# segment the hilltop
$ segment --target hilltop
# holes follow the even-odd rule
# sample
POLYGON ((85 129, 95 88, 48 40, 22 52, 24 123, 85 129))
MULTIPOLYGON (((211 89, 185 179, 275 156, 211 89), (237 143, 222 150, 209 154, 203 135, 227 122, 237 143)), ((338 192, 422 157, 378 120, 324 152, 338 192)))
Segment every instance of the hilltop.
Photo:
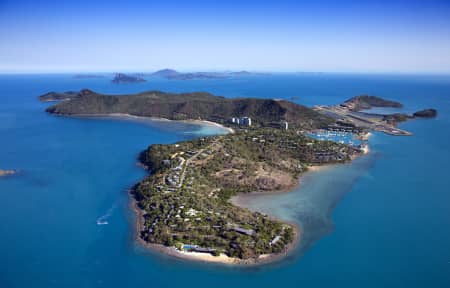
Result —
POLYGON ((349 99, 344 102, 343 105, 350 109, 352 111, 359 111, 367 109, 370 109, 374 107, 385 107, 400 108, 404 106, 401 103, 394 101, 384 99, 380 97, 375 96, 363 95, 359 95, 361 96, 356 96, 349 99))
POLYGON ((65 101, 77 98, 79 98, 84 95, 89 95, 94 93, 94 92, 88 89, 83 89, 78 92, 76 91, 56 92, 52 91, 42 95, 37 98, 42 102, 52 102, 65 101))

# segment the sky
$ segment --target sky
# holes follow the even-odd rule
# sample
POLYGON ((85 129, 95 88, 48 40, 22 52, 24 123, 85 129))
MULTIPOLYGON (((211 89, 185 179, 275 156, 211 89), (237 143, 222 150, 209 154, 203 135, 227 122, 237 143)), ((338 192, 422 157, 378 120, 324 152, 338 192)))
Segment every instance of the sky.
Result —
POLYGON ((450 0, 423 0, 357 1, 339 0, 294 1, 288 0, 266 1, 243 0, 213 1, 192 0, 136 1, 102 1, 0 0, 0 73, 95 72, 149 72, 164 68, 172 68, 182 71, 212 71, 237 70, 287 72, 415 73, 450 73, 450 0))

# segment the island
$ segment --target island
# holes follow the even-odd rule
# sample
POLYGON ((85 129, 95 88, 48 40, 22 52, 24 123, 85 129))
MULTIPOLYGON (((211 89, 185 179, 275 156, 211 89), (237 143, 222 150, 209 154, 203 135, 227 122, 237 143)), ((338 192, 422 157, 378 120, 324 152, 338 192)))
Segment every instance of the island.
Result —
POLYGON ((122 73, 116 73, 114 78, 112 81, 113 83, 118 84, 137 83, 146 82, 146 80, 144 78, 143 79, 141 74, 133 75, 129 75, 122 73))
POLYGON ((91 115, 130 115, 140 117, 146 117, 161 118, 173 120, 184 120, 209 121, 232 127, 243 126, 250 118, 250 127, 281 127, 287 122, 293 128, 311 129, 324 127, 335 122, 332 118, 317 112, 307 107, 284 100, 249 98, 227 98, 204 92, 180 93, 167 93, 159 91, 148 91, 136 94, 122 95, 104 95, 88 89, 84 89, 77 93, 57 93, 53 92, 45 94, 39 97, 42 102, 60 98, 67 100, 47 108, 47 112, 55 114, 76 116, 91 115))
POLYGON ((104 75, 90 74, 77 74, 72 77, 75 79, 91 79, 102 78, 106 77, 104 75))
POLYGON ((151 76, 167 78, 170 79, 170 78, 179 76, 181 74, 177 71, 172 69, 161 69, 163 70, 159 70, 151 74, 151 76))
MULTIPOLYGON (((232 133, 206 137, 170 144, 153 144, 139 154, 138 161, 150 174, 130 189, 137 215, 137 238, 144 245, 174 256, 196 260, 238 264, 262 264, 280 259, 293 250, 301 237, 301 228, 292 223, 288 223, 256 211, 252 211, 234 204, 229 200, 238 193, 290 191, 297 185, 300 176, 314 166, 348 162, 368 152, 364 137, 372 127, 363 116, 352 116, 362 107, 382 105, 399 106, 394 102, 364 97, 335 106, 321 106, 314 109, 285 100, 249 98, 226 98, 205 92, 173 93, 154 91, 123 95, 107 95, 84 89, 77 93, 48 93, 40 97, 41 101, 59 98, 66 100, 46 108, 47 113, 63 116, 126 116, 183 121, 207 121, 228 127, 232 133), (315 139, 310 135, 319 129, 332 132, 353 133, 360 137, 362 143, 353 145, 315 139)), ((391 126, 380 116, 376 125, 391 126)))
POLYGON ((437 116, 437 111, 436 109, 428 108, 430 109, 426 109, 413 113, 413 117, 426 118, 433 118, 437 116))
POLYGON ((253 73, 248 71, 226 72, 194 72, 182 73, 177 71, 173 69, 163 69, 150 74, 150 76, 160 77, 165 78, 171 80, 182 80, 205 79, 219 79, 224 78, 239 77, 257 75, 261 75, 261 73, 253 73))

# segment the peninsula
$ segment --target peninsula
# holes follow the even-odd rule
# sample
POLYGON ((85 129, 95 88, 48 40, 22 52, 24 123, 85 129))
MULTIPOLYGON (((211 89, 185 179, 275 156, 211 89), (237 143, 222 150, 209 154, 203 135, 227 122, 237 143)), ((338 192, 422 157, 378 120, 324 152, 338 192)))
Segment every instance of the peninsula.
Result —
MULTIPOLYGON (((138 239, 145 245, 176 256, 208 261, 246 264, 265 263, 282 257, 295 246, 301 236, 299 227, 232 204, 230 198, 239 193, 266 191, 288 191, 297 185, 299 176, 312 166, 347 162, 367 152, 366 143, 350 145, 329 141, 314 140, 307 134, 318 129, 345 131, 363 135, 371 126, 362 125, 347 114, 334 114, 325 108, 313 109, 284 100, 248 98, 226 98, 203 92, 182 93, 178 94, 153 91, 127 95, 106 95, 85 89, 77 93, 72 92, 58 93, 53 92, 40 96, 41 101, 65 100, 48 107, 46 111, 53 114, 67 116, 93 116, 126 115, 187 121, 191 120, 210 121, 232 128, 234 133, 218 136, 211 136, 170 144, 154 144, 139 154, 139 162, 148 169, 149 175, 130 189, 136 204, 138 239)), ((399 105, 393 102, 383 102, 379 99, 364 97, 345 102, 341 107, 350 114, 363 107, 381 105, 399 105)))
POLYGON ((140 214, 139 236, 144 242, 195 252, 210 253, 214 255, 225 255, 232 258, 235 263, 257 263, 286 252, 298 239, 299 233, 293 225, 273 219, 266 215, 235 206, 228 201, 236 194, 257 191, 288 191, 297 185, 299 176, 311 165, 346 162, 362 153, 360 149, 354 147, 327 141, 314 140, 294 130, 287 130, 267 128, 240 130, 233 134, 200 138, 168 145, 152 145, 140 155, 139 159, 152 173, 131 190, 137 201, 140 214))
POLYGON ((408 136, 413 134, 397 127, 398 123, 411 119, 418 118, 431 118, 437 116, 437 111, 434 109, 427 109, 416 112, 412 115, 404 114, 406 113, 383 114, 370 113, 370 111, 366 112, 362 112, 361 110, 367 110, 376 107, 403 108, 403 104, 395 101, 387 100, 376 96, 363 95, 353 97, 338 105, 325 106, 321 105, 315 107, 314 110, 318 112, 333 118, 336 122, 335 129, 353 130, 357 129, 381 131, 387 134, 399 136, 408 136))

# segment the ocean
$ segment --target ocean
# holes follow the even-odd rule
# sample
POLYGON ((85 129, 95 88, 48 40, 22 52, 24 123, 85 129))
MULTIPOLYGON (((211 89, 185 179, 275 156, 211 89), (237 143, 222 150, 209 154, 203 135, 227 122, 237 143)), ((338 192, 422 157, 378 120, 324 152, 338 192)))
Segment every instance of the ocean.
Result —
POLYGON ((110 82, 111 77, 91 79, 73 79, 71 75, 0 75, 0 169, 19 169, 20 174, 0 178, 0 287, 275 287, 280 285, 295 287, 450 287, 450 105, 450 76, 416 75, 369 75, 300 73, 263 75, 231 79, 183 80, 150 79, 145 83, 116 85, 110 82), (136 243, 133 232, 134 217, 126 190, 146 175, 146 171, 136 165, 137 154, 152 143, 169 143, 224 132, 218 128, 170 122, 143 122, 107 119, 88 119, 56 117, 43 112, 50 103, 39 103, 37 96, 50 91, 79 90, 83 88, 115 94, 157 90, 174 92, 205 91, 228 97, 282 98, 309 106, 320 104, 335 104, 353 96, 366 93, 400 101, 406 105, 401 111, 410 112, 424 108, 436 108, 439 114, 436 119, 408 121, 400 127, 414 133, 412 137, 396 137, 374 132, 369 141, 370 153, 349 164, 332 166, 306 175, 301 178, 299 187, 290 193, 248 197, 246 205, 283 219, 299 223, 304 229, 303 240, 298 250, 281 262, 257 267, 232 267, 188 262, 146 250, 136 243), (99 218, 108 225, 96 225, 99 218))

